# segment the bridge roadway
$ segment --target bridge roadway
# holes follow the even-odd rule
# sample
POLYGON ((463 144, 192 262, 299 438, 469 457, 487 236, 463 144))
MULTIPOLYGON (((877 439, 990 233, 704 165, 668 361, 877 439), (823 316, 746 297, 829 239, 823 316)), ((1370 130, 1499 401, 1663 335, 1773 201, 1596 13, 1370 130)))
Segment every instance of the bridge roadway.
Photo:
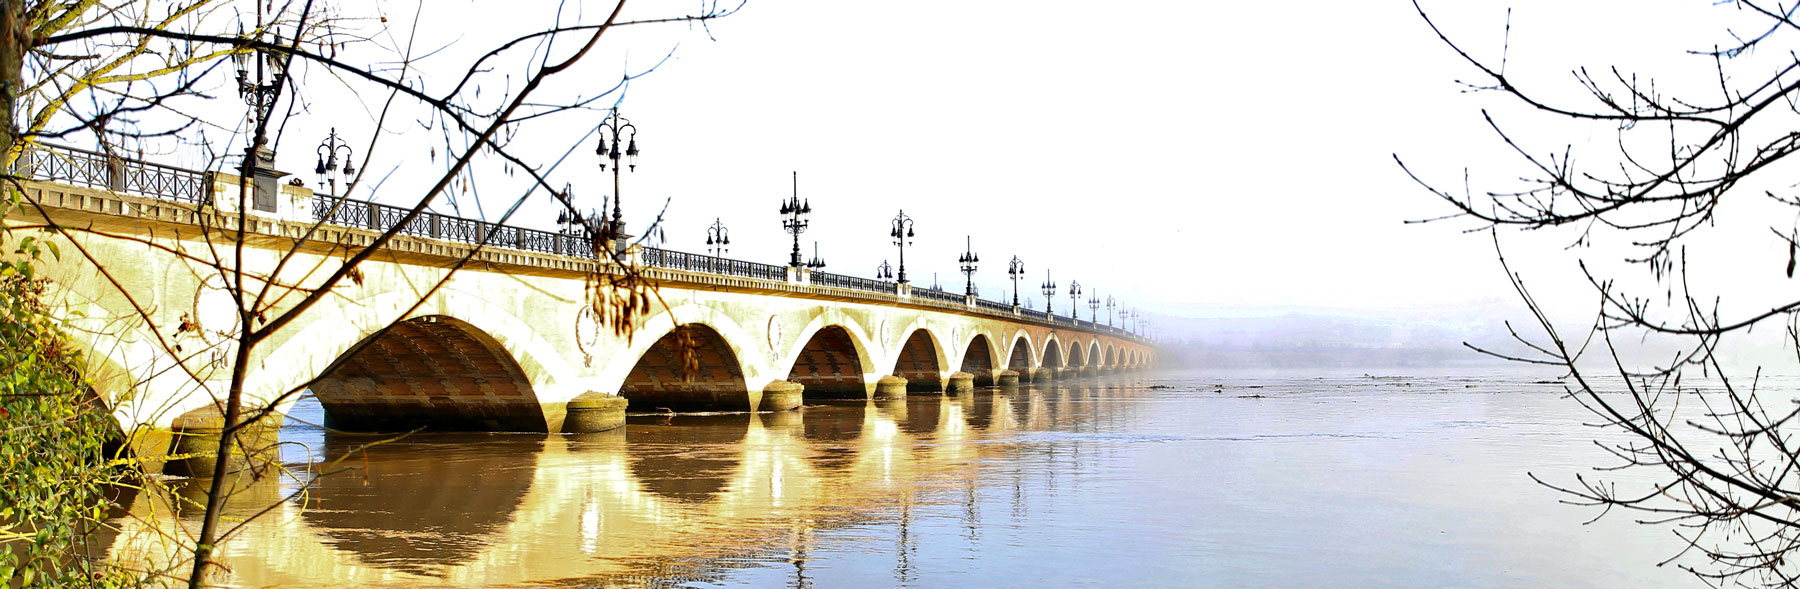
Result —
MULTIPOLYGON (((592 431, 614 426, 623 418, 569 419, 570 407, 645 410, 780 410, 819 398, 875 398, 882 391, 938 392, 955 385, 1085 376, 1154 365, 1155 345, 1122 330, 958 295, 884 282, 633 246, 627 256, 657 286, 651 308, 635 318, 626 336, 593 321, 586 295, 592 273, 608 271, 607 263, 578 255, 577 238, 432 214, 420 219, 361 266, 360 280, 347 282, 253 351, 247 372, 245 405, 285 412, 308 381, 334 428, 348 430, 592 431), (488 244, 456 273, 449 268, 483 239, 488 244)), ((236 312, 212 259, 230 260, 238 179, 233 175, 177 170, 203 180, 196 188, 169 179, 171 169, 133 161, 107 167, 51 166, 28 156, 26 191, 44 209, 16 211, 5 220, 11 227, 45 221, 83 229, 59 241, 62 255, 40 269, 53 283, 51 298, 89 360, 91 378, 138 451, 156 454, 172 427, 210 413, 227 388, 236 312)), ((243 268, 251 279, 310 288, 399 218, 398 209, 315 194, 302 187, 282 185, 276 212, 250 211, 243 268), (273 277, 279 257, 291 250, 295 257, 273 277), (330 220, 306 240, 317 218, 330 220)), ((292 307, 299 292, 282 290, 268 316, 292 307)))

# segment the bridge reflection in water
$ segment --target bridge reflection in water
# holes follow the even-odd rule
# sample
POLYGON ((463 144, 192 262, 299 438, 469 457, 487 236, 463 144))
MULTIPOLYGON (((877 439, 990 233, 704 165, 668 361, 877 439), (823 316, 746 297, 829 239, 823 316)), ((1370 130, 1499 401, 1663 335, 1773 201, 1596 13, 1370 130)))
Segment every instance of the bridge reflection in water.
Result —
MULTIPOLYGON (((238 586, 337 586, 379 584, 629 584, 722 580, 739 567, 784 566, 801 578, 821 532, 891 537, 894 578, 903 582, 919 547, 905 535, 919 503, 970 498, 964 518, 980 519, 973 499, 978 485, 1019 487, 1016 481, 983 481, 983 472, 1043 448, 1026 442, 1020 430, 1083 429, 1081 421, 1117 419, 1137 405, 1117 402, 1144 394, 1144 383, 1136 376, 1120 375, 1082 382, 875 401, 841 401, 809 406, 798 412, 633 417, 628 427, 590 435, 423 433, 383 444, 381 436, 326 434, 314 460, 288 464, 293 470, 329 471, 302 489, 289 477, 244 483, 231 500, 227 517, 251 520, 219 550, 228 575, 217 581, 238 586)), ((195 525, 192 515, 172 511, 175 497, 139 495, 122 518, 109 556, 127 567, 167 564, 173 527, 195 525)))

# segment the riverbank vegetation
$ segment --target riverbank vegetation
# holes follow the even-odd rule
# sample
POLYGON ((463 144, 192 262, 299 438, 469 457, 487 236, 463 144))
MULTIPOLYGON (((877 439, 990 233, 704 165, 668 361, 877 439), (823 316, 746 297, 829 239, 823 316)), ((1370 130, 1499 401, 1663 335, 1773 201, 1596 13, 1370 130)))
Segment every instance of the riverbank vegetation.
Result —
MULTIPOLYGON (((0 586, 118 586, 138 584, 140 575, 105 563, 105 548, 93 541, 111 512, 108 492, 131 484, 128 464, 109 455, 117 440, 117 427, 83 375, 83 355, 70 344, 42 298, 48 283, 35 271, 40 257, 61 255, 54 246, 35 235, 17 235, 0 228, 0 245, 11 255, 0 258, 0 586)), ((19 202, 15 196, 6 208, 11 211, 19 202)))

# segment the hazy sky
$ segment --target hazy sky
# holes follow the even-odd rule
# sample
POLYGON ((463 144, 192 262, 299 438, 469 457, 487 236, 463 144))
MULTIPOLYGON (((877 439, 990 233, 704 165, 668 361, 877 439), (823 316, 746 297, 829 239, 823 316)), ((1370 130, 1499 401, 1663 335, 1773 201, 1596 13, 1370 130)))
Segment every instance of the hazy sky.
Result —
MULTIPOLYGON (((801 244, 809 258, 815 239, 832 272, 864 276, 897 255, 887 236, 888 222, 901 208, 916 220, 917 242, 905 255, 914 283, 961 288, 955 261, 969 235, 984 262, 976 280, 986 298, 1007 298, 1006 262, 1017 254, 1029 269, 1023 292, 1043 306, 1037 290, 1047 268, 1060 286, 1055 307, 1066 312, 1068 282, 1156 314, 1229 317, 1295 311, 1437 317, 1516 305, 1484 236, 1463 234, 1471 223, 1402 224, 1449 212, 1393 164, 1396 152, 1428 177, 1457 186, 1467 165, 1479 180, 1507 179, 1514 161, 1481 119, 1481 108, 1544 135, 1538 151, 1559 150, 1565 142, 1612 140, 1608 132, 1557 130, 1495 96, 1464 93, 1456 81, 1476 74, 1433 34, 1408 2, 920 2, 751 1, 737 14, 701 30, 679 25, 624 31, 588 60, 577 89, 591 95, 673 51, 673 58, 629 87, 620 110, 640 128, 641 165, 624 182, 627 221, 641 228, 668 198, 665 248, 698 252, 715 217, 730 227, 732 258, 785 264, 790 244, 776 213, 794 170, 815 214, 801 244)), ((1727 39, 1721 23, 1733 10, 1706 2, 1595 2, 1433 0, 1423 5, 1449 33, 1485 59, 1499 57, 1511 6, 1510 70, 1563 96, 1578 96, 1570 70, 1584 65, 1709 71, 1683 52, 1727 39)), ((421 46, 473 46, 494 5, 434 0, 422 23, 421 46)), ((324 121, 367 134, 365 107, 336 107, 291 122, 282 167, 309 171, 324 121)), ((559 176, 596 207, 612 179, 597 170, 590 140, 575 151, 559 176)), ((503 22, 520 29, 548 19, 529 2, 516 2, 503 22)), ((656 15, 693 10, 693 2, 633 2, 632 14, 656 15)), ((519 223, 548 228, 554 214, 540 194, 519 223)), ((572 134, 599 123, 599 113, 563 119, 572 134)), ((1572 264, 1545 258, 1565 276, 1572 264)), ((484 195, 490 204, 513 195, 484 195)))

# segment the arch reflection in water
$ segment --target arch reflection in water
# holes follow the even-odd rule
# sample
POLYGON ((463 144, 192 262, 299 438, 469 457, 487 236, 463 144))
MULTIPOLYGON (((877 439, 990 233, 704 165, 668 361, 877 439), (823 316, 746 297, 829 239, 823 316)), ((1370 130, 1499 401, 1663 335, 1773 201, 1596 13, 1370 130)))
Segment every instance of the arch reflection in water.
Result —
POLYGON ((314 479, 307 492, 314 503, 301 516, 321 533, 326 544, 358 555, 362 562, 411 573, 434 576, 439 569, 471 559, 491 542, 490 536, 503 529, 530 489, 544 442, 543 436, 512 435, 418 434, 392 442, 383 437, 331 435, 324 437, 326 464, 337 463, 350 469, 314 479))
POLYGON ((626 441, 630 448, 630 473, 646 490, 667 498, 682 501, 703 501, 722 491, 743 459, 741 445, 754 415, 747 412, 721 415, 676 415, 668 417, 632 417, 626 429, 626 441))
MULTIPOLYGON (((1089 390, 1035 389, 1003 394, 987 388, 956 397, 928 396, 810 406, 798 412, 635 418, 619 431, 579 435, 422 434, 371 446, 380 436, 326 435, 323 465, 340 471, 306 485, 303 499, 281 501, 268 491, 277 508, 252 522, 223 549, 233 585, 336 586, 379 584, 656 584, 719 581, 745 565, 802 566, 823 531, 843 530, 852 535, 891 533, 904 512, 951 497, 971 497, 982 471, 1004 464, 1022 447, 1008 442, 1012 428, 1050 426, 1084 413, 1073 405, 1093 403, 1089 390)), ((112 554, 147 554, 157 533, 121 534, 112 554)))

